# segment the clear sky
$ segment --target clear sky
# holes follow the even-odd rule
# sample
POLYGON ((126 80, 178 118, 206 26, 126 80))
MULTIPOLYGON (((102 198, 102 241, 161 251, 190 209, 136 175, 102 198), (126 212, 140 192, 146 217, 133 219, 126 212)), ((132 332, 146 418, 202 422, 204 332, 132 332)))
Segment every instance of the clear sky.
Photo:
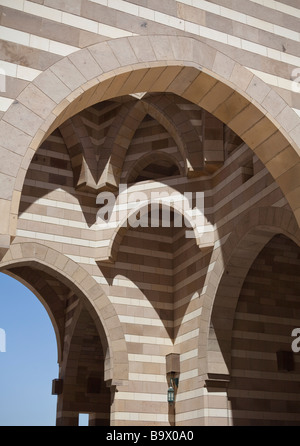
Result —
POLYGON ((6 335, 6 345, 5 352, 0 352, 0 426, 54 426, 56 421, 56 409, 57 397, 52 395, 52 379, 58 378, 57 347, 54 330, 48 314, 36 296, 18 281, 0 272, 0 329, 4 330, 6 335))

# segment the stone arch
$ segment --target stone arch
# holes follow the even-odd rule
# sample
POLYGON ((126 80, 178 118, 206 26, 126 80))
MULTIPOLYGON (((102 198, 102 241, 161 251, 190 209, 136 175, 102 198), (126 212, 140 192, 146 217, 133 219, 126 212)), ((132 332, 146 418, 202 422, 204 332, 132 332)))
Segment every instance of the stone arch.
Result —
POLYGON ((11 163, 10 156, 14 158, 14 175, 7 175, 4 162, 0 198, 2 219, 1 226, 1 249, 3 254, 10 244, 10 237, 15 235, 17 217, 22 187, 28 167, 35 152, 41 144, 59 125, 86 107, 113 97, 140 92, 172 92, 198 105, 214 115, 240 136, 262 161, 280 186, 290 205, 298 222, 300 221, 300 204, 299 200, 300 182, 300 161, 299 157, 300 135, 300 118, 273 89, 232 59, 201 41, 190 37, 176 36, 154 36, 150 35, 122 38, 98 43, 63 58, 42 73, 22 91, 2 117, 0 126, 3 137, 3 147, 7 152, 7 162, 11 163), (17 145, 18 155, 12 152, 17 145), (31 99, 34 94, 35 100, 31 99))
POLYGON ((141 158, 136 161, 129 172, 124 182, 127 184, 133 183, 138 174, 148 165, 152 162, 154 162, 157 160, 163 160, 169 162, 170 165, 176 166, 177 170, 178 170, 180 175, 184 174, 183 170, 177 159, 173 156, 169 154, 162 151, 157 151, 154 153, 150 153, 145 155, 141 158))
POLYGON ((161 95, 159 96, 150 96, 144 99, 146 112, 164 126, 176 143, 183 158, 185 169, 185 175, 192 176, 205 167, 201 141, 197 132, 190 122, 189 117, 184 114, 181 114, 178 105, 167 96, 161 95))
MULTIPOLYGON (((15 267, 32 266, 38 271, 46 272, 57 278, 79 297, 91 316, 97 328, 102 344, 107 351, 106 360, 106 373, 105 380, 110 382, 111 385, 121 385, 127 382, 128 378, 128 360, 126 343, 123 335, 123 331, 117 315, 114 308, 98 283, 80 266, 63 254, 51 248, 41 244, 32 242, 13 243, 2 260, 1 270, 5 271, 15 267)), ((59 351, 62 352, 61 346, 59 351)))
POLYGON ((118 190, 120 177, 126 153, 134 134, 146 114, 142 103, 139 100, 138 102, 123 104, 120 111, 117 114, 109 130, 104 143, 104 150, 107 154, 105 159, 99 156, 98 167, 98 177, 99 177, 97 186, 99 191, 104 190, 118 190))
POLYGON ((59 375, 63 381, 63 392, 58 395, 57 406, 57 425, 78 425, 78 415, 84 410, 89 411, 89 425, 109 425, 112 410, 111 403, 115 389, 110 380, 106 381, 106 353, 101 341, 94 321, 86 307, 80 301, 74 309, 74 302, 72 302, 73 310, 72 315, 66 328, 64 348, 64 360, 60 368, 59 375), (74 377, 76 377, 76 383, 74 383, 74 377))
MULTIPOLYGON (((149 216, 149 206, 156 203, 161 209, 164 207, 181 215, 183 224, 187 223, 187 238, 194 238, 196 244, 199 248, 204 250, 211 249, 214 243, 214 234, 213 227, 209 222, 203 227, 203 219, 192 219, 189 214, 189 203, 187 198, 182 194, 169 187, 164 185, 164 189, 161 191, 162 195, 156 198, 149 197, 142 191, 138 191, 134 185, 129 187, 126 193, 130 196, 131 192, 131 187, 134 188, 134 193, 136 198, 140 198, 139 193, 142 193, 142 203, 136 205, 132 210, 130 205, 125 215, 123 214, 117 226, 113 231, 110 236, 108 245, 106 249, 106 254, 98 257, 96 261, 100 263, 114 263, 116 259, 119 248, 123 238, 129 228, 131 227, 132 221, 135 221, 135 217, 139 212, 139 219, 149 216), (205 235, 204 239, 201 238, 204 233, 205 235), (180 195, 180 201, 178 199, 180 195)), ((158 186, 159 182, 153 180, 153 185, 158 186)), ((112 213, 112 220, 116 219, 112 213)), ((148 224, 147 217, 145 223, 148 224)))
POLYGON ((300 230, 294 215, 290 210, 274 207, 266 208, 262 207, 252 209, 241 216, 231 234, 220 251, 215 263, 212 276, 208 275, 206 296, 208 300, 203 304, 209 307, 207 331, 207 341, 215 346, 211 349, 207 348, 207 344, 199 345, 200 369, 208 379, 217 372, 221 375, 229 375, 231 366, 231 342, 233 322, 240 292, 250 267, 260 252, 275 234, 283 234, 300 246, 300 230), (203 350, 207 351, 207 362, 202 360, 206 357, 203 350))
POLYGON ((198 134, 187 117, 182 121, 175 122, 171 115, 177 116, 180 115, 180 111, 176 103, 171 101, 168 97, 160 96, 149 96, 138 101, 132 104, 124 104, 111 127, 105 142, 105 148, 110 155, 108 162, 105 159, 102 176, 101 173, 101 157, 99 160, 99 164, 98 168, 100 177, 98 185, 98 189, 117 189, 119 185, 123 166, 129 146, 134 135, 140 124, 147 114, 153 118, 167 130, 176 143, 183 160, 185 175, 191 176, 200 169, 203 168, 203 157, 201 145, 198 134))
MULTIPOLYGON (((63 327, 59 320, 62 318, 63 308, 57 308, 57 302, 54 303, 50 301, 49 296, 45 289, 45 282, 41 276, 42 275, 37 275, 34 281, 32 280, 26 280, 26 274, 20 275, 18 273, 20 269, 24 269, 24 266, 28 266, 25 261, 25 265, 22 261, 21 263, 17 262, 18 263, 14 263, 5 269, 1 269, 1 272, 6 274, 21 283, 33 293, 41 303, 45 309, 48 315, 53 327, 55 335, 56 340, 57 352, 57 362, 60 363, 62 359, 63 353, 63 327), (43 292, 38 291, 40 287, 43 288, 43 292)), ((31 265, 34 269, 34 264, 31 265)))
POLYGON ((300 400, 289 403, 292 398, 297 398, 298 393, 299 371, 297 365, 297 354, 293 354, 292 343, 293 339, 292 332, 298 324, 294 317, 298 313, 300 305, 299 299, 300 291, 299 275, 300 271, 300 247, 294 241, 282 234, 275 234, 259 253, 250 267, 241 289, 234 317, 231 344, 230 381, 227 388, 227 397, 230 401, 232 425, 294 425, 299 422, 300 400), (281 351, 289 352, 291 365, 281 364, 281 351))

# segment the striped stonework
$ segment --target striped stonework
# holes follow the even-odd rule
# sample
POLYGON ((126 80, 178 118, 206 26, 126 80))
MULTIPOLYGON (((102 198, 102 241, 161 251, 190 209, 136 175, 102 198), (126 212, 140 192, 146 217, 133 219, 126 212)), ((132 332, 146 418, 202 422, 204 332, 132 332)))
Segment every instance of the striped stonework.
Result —
POLYGON ((300 8, 294 0, 242 0, 238 2, 195 0, 138 1, 112 0, 0 0, 0 269, 32 289, 48 311, 56 333, 60 382, 63 386, 57 396, 57 425, 77 425, 79 413, 89 413, 90 425, 182 426, 195 425, 297 425, 299 421, 298 387, 300 362, 293 351, 293 369, 282 370, 280 351, 291 353, 292 331, 298 324, 300 217, 300 56, 300 8), (175 405, 168 404, 167 393, 173 371, 179 382, 175 390, 175 405))

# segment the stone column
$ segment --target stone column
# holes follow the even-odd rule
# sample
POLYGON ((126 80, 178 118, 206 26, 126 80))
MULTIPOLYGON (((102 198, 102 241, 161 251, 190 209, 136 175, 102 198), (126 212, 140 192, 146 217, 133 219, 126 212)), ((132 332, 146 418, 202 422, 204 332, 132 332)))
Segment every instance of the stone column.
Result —
POLYGON ((116 395, 121 385, 120 383, 115 383, 113 384, 111 379, 111 381, 107 381, 107 386, 109 386, 111 391, 111 402, 110 421, 110 425, 112 426, 116 426, 120 425, 120 418, 122 418, 122 412, 124 412, 124 402, 116 398, 116 395))

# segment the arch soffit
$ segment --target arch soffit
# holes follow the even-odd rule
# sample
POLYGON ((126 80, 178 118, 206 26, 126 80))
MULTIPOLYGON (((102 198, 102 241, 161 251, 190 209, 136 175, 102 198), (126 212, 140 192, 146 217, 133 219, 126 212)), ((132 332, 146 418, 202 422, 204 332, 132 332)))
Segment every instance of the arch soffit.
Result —
POLYGON ((124 337, 120 337, 120 333, 124 333, 114 308, 104 293, 100 285, 79 265, 64 255, 44 245, 31 242, 13 244, 2 259, 1 266, 1 270, 9 270, 9 268, 24 265, 48 272, 70 288, 81 300, 82 304, 86 307, 95 323, 102 343, 103 347, 108 349, 108 353, 106 357, 110 365, 110 369, 106 371, 106 380, 111 382, 112 385, 121 385, 127 382, 128 378, 128 359, 126 343, 124 337), (120 324, 116 327, 116 321, 120 324), (114 333, 118 333, 117 337, 114 333))

